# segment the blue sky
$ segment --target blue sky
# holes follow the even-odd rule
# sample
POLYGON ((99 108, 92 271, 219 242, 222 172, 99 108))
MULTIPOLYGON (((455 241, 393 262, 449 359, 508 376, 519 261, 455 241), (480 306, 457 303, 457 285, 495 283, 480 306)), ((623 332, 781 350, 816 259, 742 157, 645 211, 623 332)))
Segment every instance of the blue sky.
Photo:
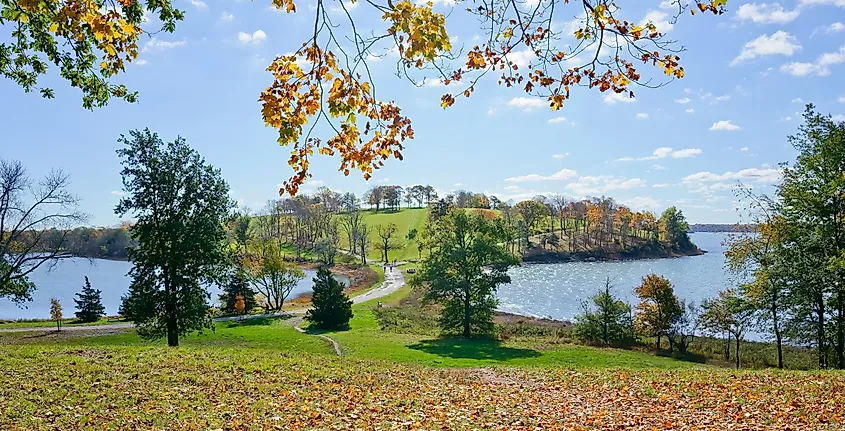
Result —
MULTIPOLYGON (((593 90, 577 90, 561 111, 551 112, 544 100, 526 99, 519 89, 500 88, 488 79, 469 100, 461 100, 444 112, 438 102, 446 87, 416 86, 396 76, 395 57, 370 61, 380 98, 395 99, 414 123, 415 140, 407 142, 404 161, 390 160, 368 183, 355 171, 348 178, 337 172, 338 160, 316 156, 312 163, 314 179, 303 188, 306 193, 321 185, 360 194, 373 184, 431 184, 443 193, 461 188, 518 200, 541 194, 561 193, 574 197, 606 194, 636 209, 659 211, 672 204, 680 207, 691 222, 735 222, 738 217, 731 187, 738 179, 766 192, 778 181, 776 164, 795 159, 785 137, 796 130, 804 103, 813 102, 822 113, 845 115, 845 6, 844 0, 806 0, 767 5, 730 0, 723 17, 684 15, 674 27, 667 23, 665 4, 654 1, 630 2, 624 16, 632 20, 649 18, 687 49, 681 54, 687 77, 655 90, 635 89, 636 101, 613 98, 593 90)), ((263 126, 257 97, 272 79, 264 69, 274 56, 296 50, 313 26, 313 13, 303 1, 298 2, 299 13, 288 15, 267 9, 270 2, 252 1, 174 0, 188 15, 174 33, 143 40, 139 62, 130 66, 118 80, 141 92, 138 104, 115 103, 92 112, 81 108, 80 94, 52 77, 43 82, 56 88, 57 99, 47 101, 34 94, 26 94, 7 80, 0 80, 1 157, 21 160, 35 176, 57 166, 72 174, 72 190, 81 197, 93 225, 112 225, 120 221, 113 213, 121 188, 116 139, 133 128, 149 127, 168 140, 180 135, 223 173, 239 203, 256 210, 278 195, 278 185, 290 176, 287 149, 277 146, 274 131, 263 126)), ((456 45, 470 47, 481 32, 458 4, 446 25, 456 45)), ((371 7, 357 4, 350 12, 366 26, 381 25, 371 7)), ((578 9, 567 5, 558 12, 561 25, 574 18, 578 9)), ((453 6, 440 2, 434 8, 446 12, 453 6)))

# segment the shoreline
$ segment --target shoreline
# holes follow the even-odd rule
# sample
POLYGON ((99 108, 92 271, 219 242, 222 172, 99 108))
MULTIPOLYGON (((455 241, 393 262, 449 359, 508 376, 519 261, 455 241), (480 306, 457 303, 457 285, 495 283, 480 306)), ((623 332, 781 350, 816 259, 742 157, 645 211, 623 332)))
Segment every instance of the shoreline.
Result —
POLYGON ((626 252, 612 252, 602 251, 580 252, 566 252, 542 251, 525 256, 521 261, 525 264, 579 263, 608 262, 680 258, 704 255, 709 252, 696 246, 692 249, 679 251, 661 249, 657 250, 645 250, 626 252))

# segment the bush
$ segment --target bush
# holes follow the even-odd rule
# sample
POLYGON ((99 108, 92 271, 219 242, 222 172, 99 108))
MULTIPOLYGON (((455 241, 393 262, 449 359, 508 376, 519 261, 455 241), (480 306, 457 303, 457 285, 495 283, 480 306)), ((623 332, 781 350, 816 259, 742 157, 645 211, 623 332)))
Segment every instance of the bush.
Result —
POLYGON ((313 308, 308 311, 305 317, 315 328, 326 329, 347 329, 349 325, 349 320, 353 317, 352 302, 343 292, 345 286, 334 278, 329 270, 325 267, 320 267, 314 280, 312 302, 313 308))
POLYGON ((631 306, 613 296, 611 281, 607 279, 604 290, 591 297, 592 307, 586 302, 582 303, 584 314, 576 317, 574 328, 576 337, 586 342, 614 346, 630 345, 633 341, 633 334, 631 314, 631 306))

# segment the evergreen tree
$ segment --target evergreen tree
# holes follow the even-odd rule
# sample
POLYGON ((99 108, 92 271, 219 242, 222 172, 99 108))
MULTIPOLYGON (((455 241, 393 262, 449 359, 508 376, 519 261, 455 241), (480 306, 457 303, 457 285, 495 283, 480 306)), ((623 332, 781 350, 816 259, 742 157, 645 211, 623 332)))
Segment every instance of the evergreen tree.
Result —
POLYGON ((105 308, 102 304, 101 299, 101 291, 97 289, 93 289, 87 276, 85 276, 85 284, 81 292, 75 294, 80 299, 74 299, 77 311, 75 313, 76 318, 84 322, 92 322, 96 321, 105 315, 105 308))
POLYGON ((225 313, 236 313, 236 308, 237 298, 242 297, 246 311, 250 311, 257 306, 257 302, 255 298, 256 292, 250 285, 248 276, 242 269, 238 268, 230 276, 228 282, 223 289, 223 293, 219 294, 219 299, 222 309, 225 313))
POLYGON ((343 283, 338 282, 326 267, 320 267, 314 280, 312 302, 313 306, 306 314, 305 319, 312 323, 315 327, 322 329, 345 329, 349 327, 349 320, 353 317, 352 302, 343 291, 345 287, 343 283))

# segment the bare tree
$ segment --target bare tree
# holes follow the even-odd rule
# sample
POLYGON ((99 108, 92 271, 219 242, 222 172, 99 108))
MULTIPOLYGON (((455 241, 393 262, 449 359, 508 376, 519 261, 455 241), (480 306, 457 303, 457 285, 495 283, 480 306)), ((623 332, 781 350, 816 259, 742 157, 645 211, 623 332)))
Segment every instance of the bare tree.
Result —
POLYGON ((347 243, 349 246, 349 252, 354 255, 361 235, 361 227, 363 223, 363 212, 356 210, 340 216, 340 225, 346 234, 347 238, 347 243))
POLYGON ((60 260, 72 257, 71 253, 66 251, 67 229, 84 222, 88 217, 77 209, 80 200, 68 191, 69 176, 58 170, 52 171, 39 181, 34 181, 20 162, 0 160, 0 298, 7 297, 19 304, 30 300, 35 286, 28 278, 29 274, 43 266, 51 270, 60 260), (55 228, 61 231, 61 235, 49 235, 49 228, 55 228))
POLYGON ((382 252, 384 262, 388 262, 388 251, 394 249, 399 248, 399 245, 394 236, 397 230, 397 226, 393 223, 389 223, 386 225, 376 225, 376 231, 378 238, 374 240, 374 243, 382 252))
POLYGON ((362 223, 360 226, 359 231, 360 234, 358 238, 358 243, 360 247, 360 253, 362 264, 366 265, 367 262, 366 257, 366 253, 367 249, 368 241, 369 230, 367 225, 362 223))

